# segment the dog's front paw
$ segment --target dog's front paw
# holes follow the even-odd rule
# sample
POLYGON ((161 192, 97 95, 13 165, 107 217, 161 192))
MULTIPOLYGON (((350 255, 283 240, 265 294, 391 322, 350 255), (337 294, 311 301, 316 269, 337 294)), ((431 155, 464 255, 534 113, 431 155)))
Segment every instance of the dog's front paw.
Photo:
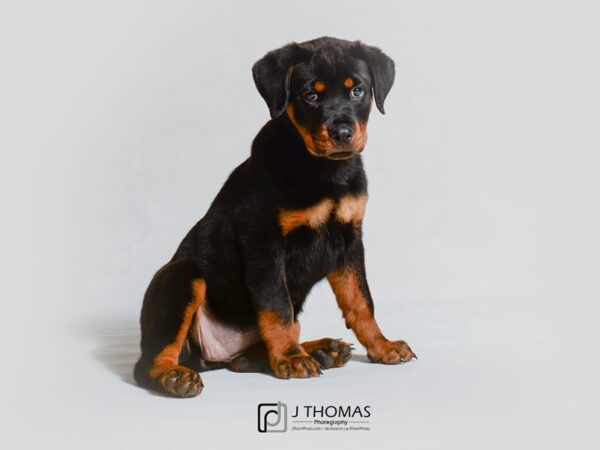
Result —
POLYGON ((298 354, 288 355, 284 355, 276 359, 272 363, 273 371, 276 377, 285 379, 294 378, 300 378, 317 377, 322 373, 318 362, 308 354, 300 353, 298 354))
POLYGON ((371 362, 387 364, 397 364, 407 362, 413 359, 417 359, 416 354, 411 349, 406 342, 401 340, 393 341, 384 340, 386 341, 381 341, 375 346, 368 349, 368 353, 367 355, 371 362))

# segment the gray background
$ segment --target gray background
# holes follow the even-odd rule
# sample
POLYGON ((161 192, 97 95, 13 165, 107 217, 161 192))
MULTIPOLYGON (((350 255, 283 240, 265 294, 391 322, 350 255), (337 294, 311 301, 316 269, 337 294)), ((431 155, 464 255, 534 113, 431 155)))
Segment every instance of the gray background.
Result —
MULTIPOLYGON (((598 297, 598 128, 600 104, 597 13, 592 2, 442 2, 369 2, 344 1, 294 2, 14 2, 0 7, 0 91, 3 281, 2 315, 3 439, 17 449, 40 445, 65 448, 165 448, 179 445, 230 449, 235 442, 253 448, 327 446, 427 449, 506 448, 598 448, 595 426, 599 415, 598 297), (378 320, 389 338, 408 340, 420 360, 395 368, 366 364, 362 347, 346 368, 327 372, 320 379, 281 381, 262 375, 242 375, 219 371, 203 375, 206 388, 198 399, 180 401, 154 396, 132 385, 131 367, 137 355, 137 319, 143 293, 153 272, 170 257, 183 235, 203 214, 229 172, 248 155, 251 140, 269 115, 253 84, 249 68, 265 52, 293 40, 301 41, 326 34, 378 45, 397 61, 397 79, 386 104, 387 116, 373 112, 364 159, 371 187, 365 223, 366 257, 378 320), (256 404, 278 400, 292 404, 372 404, 371 433, 256 433, 256 404)), ((310 296, 303 319, 303 338, 342 337, 357 342, 345 328, 327 285, 319 285, 310 296)))

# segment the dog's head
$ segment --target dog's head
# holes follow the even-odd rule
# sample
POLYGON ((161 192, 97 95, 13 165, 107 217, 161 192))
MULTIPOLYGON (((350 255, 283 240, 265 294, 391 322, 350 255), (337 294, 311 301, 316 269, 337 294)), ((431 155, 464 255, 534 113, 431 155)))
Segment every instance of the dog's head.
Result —
POLYGON ((376 47, 368 46, 358 41, 353 42, 327 37, 301 43, 292 43, 270 52, 253 66, 253 77, 258 90, 268 105, 272 118, 286 113, 302 137, 307 149, 314 156, 332 159, 349 159, 363 150, 367 140, 367 122, 374 97, 377 108, 384 114, 384 101, 393 84, 395 74, 393 60, 376 47))

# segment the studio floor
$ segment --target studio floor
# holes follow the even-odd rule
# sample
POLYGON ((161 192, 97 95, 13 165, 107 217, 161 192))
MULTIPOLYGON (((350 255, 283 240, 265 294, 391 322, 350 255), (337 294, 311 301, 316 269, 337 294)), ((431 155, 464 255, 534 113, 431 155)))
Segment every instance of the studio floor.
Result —
MULTIPOLYGON (((320 378, 283 381, 263 374, 236 374, 223 369, 201 374, 206 388, 197 398, 182 400, 155 395, 135 386, 130 372, 138 354, 137 311, 123 312, 75 318, 59 327, 48 327, 44 343, 43 376, 16 407, 29 417, 19 432, 23 443, 53 442, 63 448, 134 448, 157 449, 173 446, 207 446, 226 449, 238 444, 253 448, 304 448, 308 445, 359 448, 366 447, 420 449, 592 448, 600 392, 596 383, 598 356, 584 353, 576 341, 583 336, 560 337, 560 314, 547 307, 544 315, 498 301, 481 301, 479 307, 459 302, 443 305, 435 302, 417 301, 403 305, 403 316, 396 317, 381 307, 378 316, 387 335, 408 340, 420 359, 400 366, 383 366, 369 363, 360 344, 346 367, 325 371, 320 378), (369 430, 342 431, 334 430, 261 433, 257 432, 257 404, 283 402, 292 408, 297 405, 370 407, 369 430)), ((303 336, 308 339, 329 335, 357 342, 344 327, 330 292, 321 284, 310 297, 303 323, 303 336), (330 305, 312 315, 311 306, 319 302, 330 305)))

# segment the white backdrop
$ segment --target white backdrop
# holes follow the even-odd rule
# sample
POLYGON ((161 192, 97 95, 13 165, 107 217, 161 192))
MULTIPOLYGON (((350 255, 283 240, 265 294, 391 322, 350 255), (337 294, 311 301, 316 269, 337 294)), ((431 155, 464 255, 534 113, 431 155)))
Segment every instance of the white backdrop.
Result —
MULTIPOLYGON (((600 103, 597 12, 593 2, 511 1, 360 2, 324 1, 185 2, 181 1, 21 2, 0 6, 0 107, 2 170, 3 362, 2 440, 13 448, 164 448, 175 445, 228 449, 237 443, 251 448, 364 447, 420 449, 591 448, 599 444, 594 428, 599 415, 598 296, 598 166, 600 103), (153 395, 132 385, 131 368, 138 354, 138 315, 144 290, 154 271, 167 261, 188 229, 202 216, 229 172, 247 156, 252 139, 269 115, 254 86, 249 68, 269 49, 327 34, 379 46, 396 60, 397 78, 382 117, 374 109, 364 158, 371 187, 365 223, 367 267, 380 324, 390 338, 406 339, 421 359, 402 366, 388 367, 366 364, 362 347, 346 368, 327 372, 319 379, 282 381, 263 375, 212 372, 203 375, 205 390, 197 399, 178 401, 153 395), (370 432, 297 432, 259 435, 256 430, 256 404, 278 400, 290 403, 370 404, 373 412, 370 432)), ((345 328, 328 287, 320 284, 310 296, 302 319, 304 339, 334 336, 357 342, 345 328)))

